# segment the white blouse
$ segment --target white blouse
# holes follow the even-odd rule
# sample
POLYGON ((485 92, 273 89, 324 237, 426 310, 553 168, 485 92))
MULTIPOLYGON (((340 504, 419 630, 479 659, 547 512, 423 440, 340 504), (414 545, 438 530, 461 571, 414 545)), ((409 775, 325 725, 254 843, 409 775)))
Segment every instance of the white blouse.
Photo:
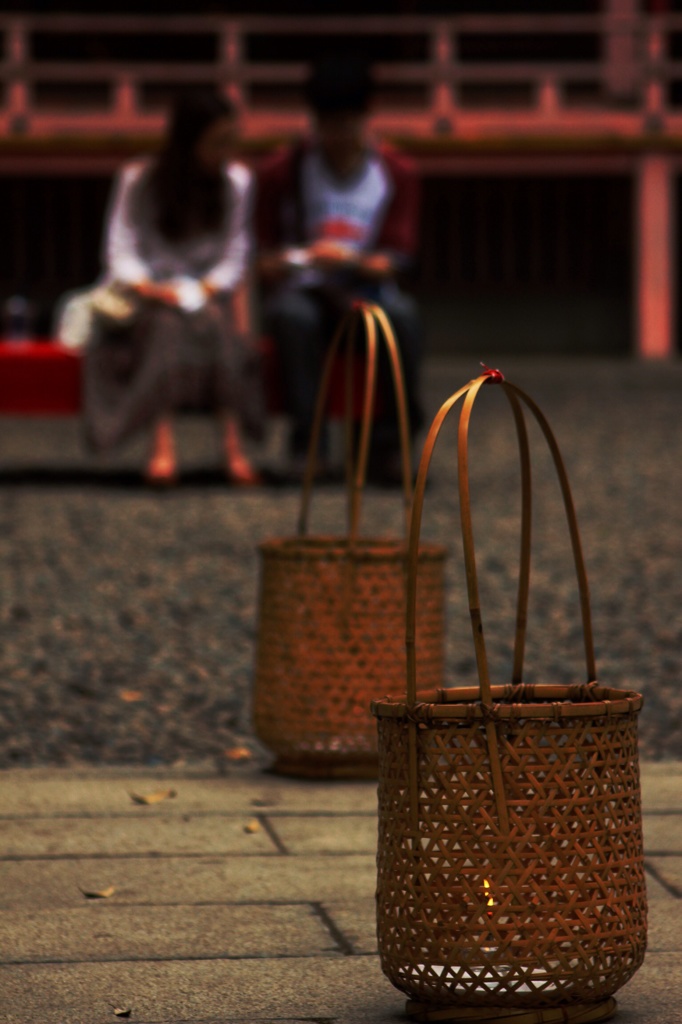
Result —
POLYGON ((150 160, 139 160, 124 166, 116 181, 106 225, 104 258, 106 269, 105 280, 134 284, 144 280, 163 281, 188 279, 204 281, 220 291, 232 291, 246 275, 252 247, 251 216, 253 197, 253 174, 244 164, 233 162, 223 167, 226 195, 227 223, 218 230, 177 242, 170 241, 161 236, 151 218, 139 213, 139 203, 134 203, 135 193, 150 165, 150 160))

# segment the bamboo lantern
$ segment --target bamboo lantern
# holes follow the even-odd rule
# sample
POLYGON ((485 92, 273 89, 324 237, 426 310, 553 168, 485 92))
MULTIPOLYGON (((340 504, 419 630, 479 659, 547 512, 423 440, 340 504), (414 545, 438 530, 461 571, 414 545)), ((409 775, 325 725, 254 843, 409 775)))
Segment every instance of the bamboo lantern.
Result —
POLYGON ((416 483, 410 538, 407 619, 407 695, 374 701, 379 737, 379 831, 377 913, 379 950, 384 973, 408 997, 407 1014, 412 1020, 518 1024, 584 1024, 610 1019, 617 1007, 613 995, 639 969, 645 953, 647 905, 643 864, 637 725, 642 698, 638 693, 604 687, 596 681, 588 587, 571 491, 556 440, 538 405, 496 371, 488 371, 453 395, 439 410, 427 438, 416 483), (510 403, 519 444, 522 482, 520 566, 512 679, 509 685, 491 685, 479 599, 469 494, 468 423, 476 396, 485 383, 498 383, 510 403), (479 685, 436 689, 423 686, 415 639, 417 556, 425 483, 434 446, 445 417, 462 397, 458 442, 460 510, 469 605, 479 685), (550 448, 562 491, 578 580, 588 681, 569 685, 523 683, 523 664, 530 571, 531 521, 531 469, 524 407, 534 415, 550 448))
MULTIPOLYGON (((403 626, 406 606, 407 536, 412 498, 411 464, 407 410, 400 354, 389 320, 379 306, 359 302, 343 321, 328 351, 320 386, 304 482, 297 536, 271 539, 260 545, 261 569, 258 636, 255 667, 254 724, 256 734, 275 755, 274 770, 288 775, 321 777, 375 777, 377 769, 376 728, 368 706, 379 687, 378 680, 391 679, 397 687, 404 677, 403 626), (377 377, 377 351, 380 341, 386 348, 394 385, 400 432, 405 513, 405 538, 362 537, 359 530, 361 504, 367 468, 377 377), (342 536, 309 535, 308 525, 316 456, 334 360, 345 343, 345 416, 348 531, 342 536), (353 442, 353 409, 354 351, 359 335, 363 335, 366 349, 364 395, 357 454, 353 442)), ((421 601, 417 629, 424 654, 423 668, 430 685, 442 685, 443 665, 444 547, 424 544, 419 551, 421 601)))

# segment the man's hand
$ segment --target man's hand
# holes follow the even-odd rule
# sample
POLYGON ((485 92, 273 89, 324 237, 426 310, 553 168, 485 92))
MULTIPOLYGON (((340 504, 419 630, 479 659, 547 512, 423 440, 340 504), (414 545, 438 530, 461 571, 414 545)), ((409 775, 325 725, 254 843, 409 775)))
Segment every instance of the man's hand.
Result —
POLYGON ((325 269, 355 267, 358 262, 358 254, 352 249, 339 243, 326 239, 322 239, 313 243, 308 249, 310 261, 313 265, 325 269))
POLYGON ((348 268, 357 266, 358 256, 353 250, 336 242, 325 240, 319 240, 306 247, 298 247, 262 253, 258 261, 258 269, 264 280, 273 282, 285 276, 293 270, 309 267, 325 270, 348 268))
POLYGON ((327 239, 321 239, 306 247, 262 254, 258 264, 261 275, 267 280, 273 281, 285 275, 293 269, 307 266, 323 270, 332 270, 353 269, 370 279, 379 280, 392 276, 396 271, 390 255, 382 252, 359 253, 346 245, 327 239))
POLYGON ((394 271, 393 263, 390 257, 386 253, 378 252, 371 252, 362 255, 357 266, 361 273, 367 277, 375 279, 384 279, 393 275, 394 271))

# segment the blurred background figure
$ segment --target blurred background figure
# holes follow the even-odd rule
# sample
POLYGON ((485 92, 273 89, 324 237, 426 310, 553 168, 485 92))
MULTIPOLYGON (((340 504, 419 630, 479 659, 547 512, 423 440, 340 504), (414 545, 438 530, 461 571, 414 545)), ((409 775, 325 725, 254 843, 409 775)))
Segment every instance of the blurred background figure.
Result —
POLYGON ((340 51, 364 54, 372 66, 371 133, 394 146, 418 167, 421 187, 420 252, 409 283, 419 301, 429 355, 467 355, 490 362, 509 353, 545 357, 572 355, 659 358, 678 357, 681 349, 682 176, 675 142, 682 132, 682 69, 679 25, 682 0, 488 0, 330 0, 322 5, 306 0, 286 6, 267 0, 221 4, 216 0, 169 0, 162 12, 152 0, 121 0, 109 4, 70 0, 68 27, 57 0, 0 0, 0 34, 7 59, 0 99, 0 216, 6 240, 0 255, 0 329, 4 336, 50 340, 56 299, 98 276, 101 227, 113 172, 163 134, 169 99, 199 81, 229 96, 239 113, 239 153, 259 166, 283 144, 305 136, 310 120, 304 91, 311 62, 340 51), (1 11, 21 9, 21 19, 1 11))
POLYGON ((151 450, 145 473, 150 484, 172 484, 178 472, 171 416, 182 408, 211 409, 219 419, 224 471, 231 482, 244 485, 257 483, 260 477, 242 450, 241 428, 258 437, 263 419, 258 377, 253 368, 248 279, 251 239, 251 171, 232 159, 237 126, 233 107, 217 93, 199 90, 176 101, 159 156, 126 164, 115 183, 105 230, 105 281, 121 300, 120 323, 105 309, 108 325, 94 332, 86 350, 85 391, 86 438, 97 452, 109 451, 143 429, 151 430, 151 450))
MULTIPOLYGON (((370 68, 352 57, 330 56, 315 65, 307 83, 306 98, 313 120, 312 137, 276 154, 262 166, 258 187, 257 234, 261 249, 258 264, 264 291, 264 327, 274 340, 281 369, 286 409, 291 417, 290 452, 293 473, 301 472, 309 441, 314 404, 324 354, 341 316, 358 297, 377 302, 387 311, 396 331, 404 363, 411 426, 414 432, 423 422, 418 395, 421 335, 416 303, 398 285, 398 276, 410 266, 418 242, 419 186, 411 162, 386 146, 375 146, 366 135, 366 124, 371 94, 370 68)), ((398 430, 387 365, 380 362, 379 380, 381 417, 374 431, 369 475, 388 483, 399 480, 398 430)))

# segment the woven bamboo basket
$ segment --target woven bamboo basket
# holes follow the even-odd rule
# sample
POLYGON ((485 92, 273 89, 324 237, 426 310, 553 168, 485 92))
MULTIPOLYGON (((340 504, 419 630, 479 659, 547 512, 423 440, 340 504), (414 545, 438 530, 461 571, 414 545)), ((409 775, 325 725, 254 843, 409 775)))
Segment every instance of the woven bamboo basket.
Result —
POLYGON ((586 1024, 611 1018, 617 1006, 612 996, 641 966, 646 948, 646 907, 638 759, 637 716, 643 701, 638 693, 599 686, 596 679, 588 588, 573 502, 562 458, 548 423, 534 402, 495 371, 488 371, 453 395, 441 408, 428 435, 417 478, 411 526, 407 616, 407 695, 372 702, 379 733, 379 830, 377 916, 382 971, 408 997, 407 1016, 416 1021, 504 1021, 508 1024, 586 1024), (491 686, 479 600, 468 481, 468 428, 472 405, 483 383, 499 381, 512 408, 519 443, 522 485, 520 565, 512 682, 491 686), (469 603, 479 685, 438 689, 423 687, 415 639, 417 552, 426 475, 436 439, 449 410, 464 396, 458 439, 460 510, 469 603), (578 579, 588 682, 571 685, 522 683, 531 546, 531 472, 524 408, 532 412, 548 442, 561 485, 578 579))
MULTIPOLYGON (((359 302, 335 334, 323 369, 303 489, 297 536, 269 540, 260 545, 261 567, 258 636, 255 667, 254 724, 256 734, 276 756, 274 770, 288 774, 318 777, 377 777, 377 730, 369 709, 370 699, 390 683, 400 687, 404 674, 403 626, 406 606, 407 539, 360 537, 359 524, 375 398, 378 343, 385 343, 391 369, 400 428, 406 532, 413 499, 407 411, 400 356, 391 325, 380 307, 359 302), (341 536, 308 535, 308 524, 317 449, 334 360, 345 342, 346 477, 348 501, 348 534, 341 536), (366 372, 362 415, 357 452, 353 446, 352 397, 354 347, 361 334, 366 344, 366 372)), ((420 545, 420 610, 416 627, 423 652, 423 671, 431 686, 443 684, 444 547, 420 545)))

